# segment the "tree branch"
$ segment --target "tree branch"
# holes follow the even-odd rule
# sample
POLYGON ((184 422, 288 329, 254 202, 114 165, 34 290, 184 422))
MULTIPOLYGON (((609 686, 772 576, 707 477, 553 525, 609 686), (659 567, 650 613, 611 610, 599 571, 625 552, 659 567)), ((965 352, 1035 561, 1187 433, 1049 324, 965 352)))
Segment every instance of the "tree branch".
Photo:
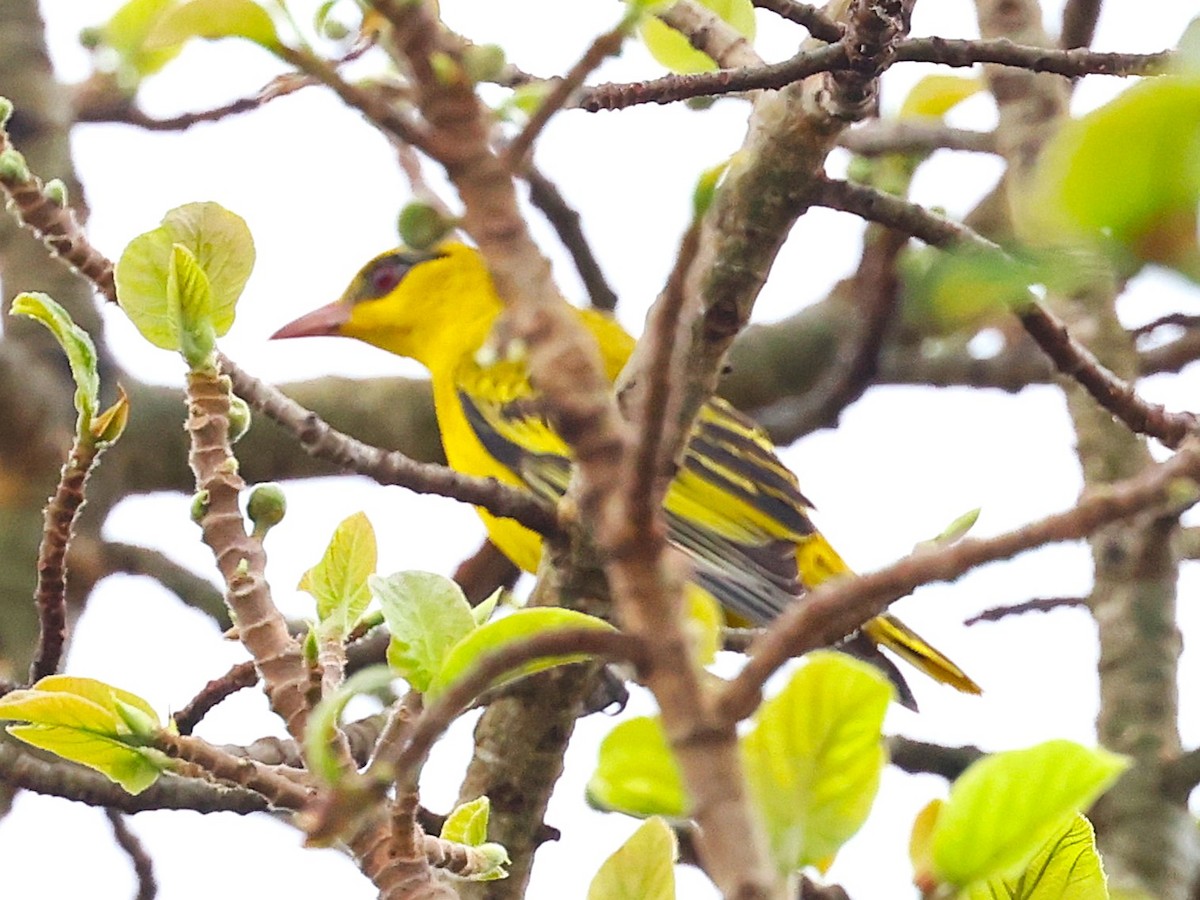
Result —
MULTIPOLYGON (((1104 367, 1087 348, 1075 341, 1058 318, 1027 294, 1014 302, 1014 312, 1029 334, 1050 358, 1059 371, 1078 382, 1101 406, 1135 432, 1155 437, 1169 447, 1176 449, 1200 422, 1191 412, 1169 412, 1161 405, 1149 403, 1138 396, 1132 385, 1104 367)), ((968 228, 905 200, 871 188, 842 181, 827 180, 818 191, 815 202, 902 230, 933 246, 948 248, 963 246, 994 255, 1004 255, 1000 248, 968 228)))
POLYGON ((968 766, 987 755, 975 746, 950 747, 916 740, 900 735, 893 735, 886 738, 889 762, 901 770, 911 774, 935 774, 953 782, 968 766))
MULTIPOLYGON (((786 660, 822 646, 829 646, 883 611, 896 598, 907 595, 920 586, 937 581, 951 581, 983 563, 1006 559, 1043 544, 1082 539, 1108 524, 1158 506, 1180 504, 1177 480, 1200 481, 1200 444, 1189 439, 1172 458, 1145 471, 1142 475, 1086 494, 1074 508, 989 539, 970 539, 936 550, 921 550, 872 574, 825 584, 783 613, 752 646, 747 666, 725 689, 720 706, 731 722, 745 718, 758 706, 764 681, 786 660)), ((1198 498, 1195 490, 1187 491, 1188 506, 1198 498)))
POLYGON ((1054 609, 1070 607, 1087 607, 1089 601, 1084 597, 1046 597, 1032 599, 1021 603, 991 608, 965 619, 963 624, 969 626, 984 622, 998 621, 1010 616, 1021 615, 1030 612, 1046 612, 1054 609))
POLYGON ((154 900, 158 892, 158 888, 153 869, 153 861, 138 838, 129 828, 124 814, 107 808, 106 815, 112 828, 116 842, 129 858, 133 868, 136 882, 138 887, 134 900, 154 900))

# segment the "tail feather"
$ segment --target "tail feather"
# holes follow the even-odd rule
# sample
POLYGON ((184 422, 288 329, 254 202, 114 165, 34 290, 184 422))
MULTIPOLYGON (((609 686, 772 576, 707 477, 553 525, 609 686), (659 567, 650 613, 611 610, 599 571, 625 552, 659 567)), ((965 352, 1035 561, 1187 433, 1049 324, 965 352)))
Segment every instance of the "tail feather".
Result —
POLYGON ((947 684, 965 693, 980 694, 983 690, 954 663, 895 617, 886 613, 863 625, 863 632, 874 642, 892 651, 938 682, 947 684))

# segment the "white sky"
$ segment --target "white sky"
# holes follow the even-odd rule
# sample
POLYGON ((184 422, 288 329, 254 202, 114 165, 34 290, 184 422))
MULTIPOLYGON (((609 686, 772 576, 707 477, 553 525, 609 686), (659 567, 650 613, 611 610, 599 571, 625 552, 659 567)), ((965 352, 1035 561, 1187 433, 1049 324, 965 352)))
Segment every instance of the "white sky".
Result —
MULTIPOLYGON (((394 216, 409 194, 385 142, 324 91, 309 89, 249 115, 177 134, 148 134, 122 126, 84 126, 73 134, 76 161, 92 207, 91 235, 113 257, 171 207, 194 200, 217 200, 246 218, 255 234, 259 260, 224 348, 250 370, 270 379, 418 371, 402 361, 358 345, 264 341, 277 325, 336 296, 362 261, 395 243, 394 216)), ((838 429, 808 437, 783 453, 820 509, 819 524, 855 567, 868 570, 890 562, 970 508, 983 507, 976 534, 990 535, 1071 505, 1080 486, 1064 404, 1053 388, 1034 388, 1014 397, 997 392, 875 389, 846 412, 838 429)), ((972 699, 913 677, 923 714, 894 710, 887 728, 915 737, 1001 750, 1060 736, 1093 743, 1096 706, 1094 628, 1083 612, 1065 611, 966 628, 961 620, 983 608, 1039 596, 1080 595, 1090 582, 1087 550, 1077 546, 1051 548, 973 573, 955 585, 925 588, 896 606, 906 620, 966 667, 987 692, 972 699)), ((697 174, 727 156, 741 142, 747 106, 727 99, 701 115, 680 106, 558 116, 540 141, 537 161, 584 214, 587 231, 622 301, 621 317, 636 332, 669 267, 697 174)), ((155 860, 163 900, 249 895, 252 885, 295 896, 372 897, 372 887, 335 851, 301 851, 299 832, 262 818, 154 813, 131 820, 155 860)), ((204 619, 144 579, 112 578, 100 586, 76 634, 68 671, 109 681, 148 698, 165 716, 242 655, 204 619)), ((270 578, 288 615, 309 614, 308 599, 289 590, 344 516, 364 508, 381 536, 380 572, 419 567, 449 573, 483 536, 473 512, 456 504, 350 478, 288 485, 289 516, 267 541, 270 578)), ((23 794, 14 813, 0 823, 0 859, 11 896, 121 898, 132 896, 133 879, 98 810, 23 794), (71 849, 71 866, 60 864, 63 848, 96 848, 86 863, 71 849)), ((561 72, 620 12, 612 2, 553 3, 548 0, 441 0, 447 19, 472 39, 502 43, 517 64, 537 73, 561 72)), ((531 898, 583 896, 590 872, 637 827, 634 819, 593 813, 581 801, 598 742, 613 720, 596 716, 581 722, 548 818, 565 836, 539 853, 531 898)), ((872 819, 846 847, 830 875, 859 900, 911 896, 907 832, 918 808, 946 791, 944 781, 887 770, 872 819)), ((818 298, 858 260, 858 225, 850 217, 815 210, 795 228, 756 310, 756 321, 777 319, 818 298)), ((144 88, 145 108, 156 115, 206 108, 257 90, 277 69, 257 48, 226 43, 192 47, 144 88)), ((159 547, 202 571, 212 572, 211 559, 187 517, 187 499, 163 495, 122 505, 107 522, 110 537, 159 547)), ((1157 4, 1151 24, 1144 3, 1108 0, 1095 44, 1098 49, 1152 51, 1175 43, 1194 4, 1157 4)), ((942 155, 916 178, 914 198, 961 215, 991 186, 999 170, 996 160, 942 155)), ((74 40, 80 27, 102 21, 119 3, 42 0, 56 63, 67 80, 85 76, 88 62, 74 40)), ((245 742, 278 729, 256 692, 247 691, 215 710, 198 731, 211 740, 245 742)), ((1200 313, 1200 296, 1177 279, 1153 274, 1139 278, 1121 308, 1130 323, 1171 311, 1200 313)), ((181 384, 179 360, 142 343, 118 313, 109 311, 109 336, 129 369, 145 379, 181 384)), ((434 809, 449 807, 467 757, 470 722, 460 722, 427 770, 423 798, 434 809)), ((921 0, 915 32, 974 37, 970 5, 953 0, 921 0)), ((1182 409, 1195 397, 1196 375, 1148 381, 1146 396, 1182 409)), ((760 13, 760 51, 772 59, 789 55, 800 33, 760 13)), ((648 77, 659 70, 633 45, 602 71, 611 80, 648 77)), ((533 224, 571 297, 583 292, 548 229, 534 215, 533 224)), ((925 67, 905 66, 888 73, 883 105, 892 110, 925 67)), ((989 100, 978 96, 953 114, 955 123, 986 129, 995 119, 989 100)), ((1079 108, 1094 106, 1123 86, 1116 79, 1092 79, 1076 91, 1079 108)), ((1189 601, 1198 584, 1190 567, 1181 582, 1181 622, 1186 638, 1198 626, 1189 601)), ((680 869, 679 897, 714 896, 701 876, 680 869)), ((1184 652, 1183 707, 1194 700, 1195 660, 1184 652)), ((1184 719, 1184 742, 1200 740, 1200 721, 1184 719)), ((638 695, 630 711, 649 712, 650 702, 638 695)), ((836 153, 829 168, 840 172, 846 159, 836 153)), ((1053 2, 1047 20, 1055 24, 1061 3, 1053 2)))

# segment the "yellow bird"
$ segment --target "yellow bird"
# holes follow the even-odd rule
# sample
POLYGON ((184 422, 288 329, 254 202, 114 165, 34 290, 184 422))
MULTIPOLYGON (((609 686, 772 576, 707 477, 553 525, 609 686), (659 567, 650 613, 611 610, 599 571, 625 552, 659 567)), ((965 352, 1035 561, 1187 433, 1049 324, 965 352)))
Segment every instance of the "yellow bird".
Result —
MULTIPOLYGON (((428 253, 399 249, 380 254, 359 271, 341 298, 282 327, 272 338, 330 335, 351 337, 423 364, 431 374, 435 409, 448 462, 456 470, 476 476, 492 477, 557 502, 568 486, 571 467, 570 449, 550 425, 523 363, 483 351, 503 306, 479 252, 461 243, 446 243, 428 253)), ((664 501, 670 540, 693 560, 696 582, 732 613, 755 624, 765 624, 820 583, 851 571, 809 519, 810 504, 800 492, 794 475, 780 462, 765 431, 724 401, 716 397, 704 405, 664 501)), ((981 689, 957 666, 892 615, 886 613, 866 623, 862 633, 842 647, 880 666, 898 686, 903 703, 914 705, 901 673, 874 646, 883 645, 938 681, 972 694, 981 689)), ((519 568, 535 572, 540 556, 540 536, 515 522, 479 510, 492 540, 519 568)), ((615 380, 634 347, 634 340, 608 315, 580 308, 578 318, 597 341, 609 381, 615 380)))

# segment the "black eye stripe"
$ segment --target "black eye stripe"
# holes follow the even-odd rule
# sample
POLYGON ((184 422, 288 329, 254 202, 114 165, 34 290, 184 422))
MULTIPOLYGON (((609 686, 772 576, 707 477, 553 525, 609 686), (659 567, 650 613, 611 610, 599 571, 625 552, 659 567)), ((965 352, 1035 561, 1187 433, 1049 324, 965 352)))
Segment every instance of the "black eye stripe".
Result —
POLYGON ((354 302, 377 299, 386 295, 396 288, 414 267, 424 262, 444 256, 441 252, 423 253, 411 251, 403 251, 379 257, 360 272, 357 289, 354 293, 354 302))

